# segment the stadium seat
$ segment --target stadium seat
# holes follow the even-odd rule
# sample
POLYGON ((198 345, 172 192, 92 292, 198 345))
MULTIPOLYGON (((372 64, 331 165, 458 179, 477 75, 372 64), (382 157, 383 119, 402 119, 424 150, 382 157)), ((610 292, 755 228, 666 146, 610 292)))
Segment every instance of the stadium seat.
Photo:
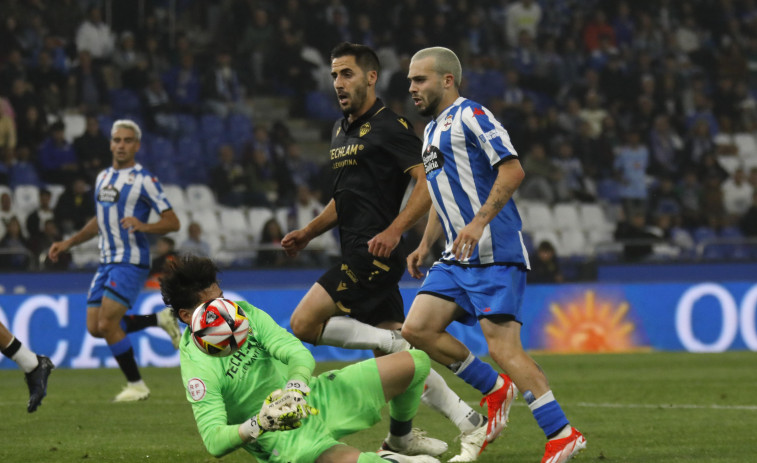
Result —
MULTIPOLYGON (((539 232, 539 231, 554 230, 555 224, 554 216, 550 206, 544 203, 536 202, 529 205, 525 211, 524 211, 527 217, 526 222, 530 231, 539 232)), ((537 247, 539 243, 535 240, 537 247)))
POLYGON ((98 122, 99 128, 106 137, 110 138, 112 127, 114 120, 111 116, 102 114, 98 114, 97 118, 98 122))
POLYGON ((172 184, 162 183, 163 189, 166 196, 173 208, 177 211, 185 211, 187 207, 187 202, 185 194, 183 189, 180 185, 172 184))
POLYGON ((280 207, 275 210, 275 216, 284 234, 289 231, 289 218, 292 211, 289 207, 280 207))
POLYGON ((203 137, 220 137, 225 134, 226 128, 223 120, 219 115, 208 113, 202 115, 200 119, 200 127, 203 137))
POLYGON ((228 116, 227 120, 228 132, 233 139, 240 138, 251 138, 253 131, 253 125, 251 120, 246 115, 239 113, 233 113, 228 116))
POLYGON ((701 226, 696 228, 693 232, 692 236, 696 244, 700 244, 706 241, 713 241, 717 239, 717 234, 714 229, 706 226, 701 226))
POLYGON ((555 227, 562 232, 570 230, 581 230, 581 226, 577 204, 567 203, 561 203, 553 206, 553 212, 555 220, 555 227))
POLYGON ((615 226, 607 217, 601 205, 593 203, 584 203, 579 206, 579 223, 582 227, 584 231, 590 232, 594 230, 600 230, 603 232, 610 230, 614 230, 615 226))
POLYGON ((13 192, 13 197, 16 210, 20 213, 27 215, 39 207, 39 187, 35 185, 18 185, 13 192))
POLYGON ((142 110, 141 103, 139 96, 135 91, 124 88, 118 88, 116 89, 110 90, 109 99, 113 114, 117 115, 117 118, 123 118, 129 114, 133 115, 140 114, 142 110))
POLYGON ((199 124, 196 117, 189 114, 179 113, 176 115, 179 126, 179 130, 182 135, 194 135, 198 133, 199 129, 199 124))
POLYGON ((169 161, 173 162, 177 160, 176 151, 172 142, 170 139, 163 137, 155 136, 149 143, 149 152, 150 154, 148 164, 151 165, 156 165, 161 161, 169 161))
POLYGON ((64 131, 64 138, 71 144, 77 136, 78 137, 84 133, 86 129, 86 120, 85 115, 73 113, 67 113, 63 115, 64 131))
POLYGON ((538 249, 539 244, 543 242, 543 241, 547 241, 551 243, 555 249, 558 256, 562 256, 565 255, 562 248, 560 240, 556 232, 552 230, 536 230, 533 234, 533 242, 538 249))
POLYGON ((57 204, 58 200, 65 190, 65 186, 58 184, 49 184, 44 187, 51 193, 50 207, 54 209, 57 204))
POLYGON ((567 230, 561 230, 560 241, 562 248, 562 255, 567 256, 587 256, 591 254, 591 250, 587 246, 587 241, 583 231, 579 229, 569 229, 567 230))
POLYGON ((242 234, 247 234, 250 230, 250 225, 247 217, 243 209, 239 208, 234 208, 224 207, 219 210, 219 216, 221 227, 224 232, 230 232, 242 234))
POLYGON ((309 117, 314 119, 331 121, 341 118, 342 114, 335 102, 336 101, 333 95, 327 95, 318 91, 312 91, 307 94, 305 103, 306 111, 309 117))
POLYGON ((215 209, 217 206, 217 202, 213 192, 208 185, 200 184, 190 184, 185 188, 185 192, 187 200, 187 206, 191 211, 195 211, 206 208, 215 209))

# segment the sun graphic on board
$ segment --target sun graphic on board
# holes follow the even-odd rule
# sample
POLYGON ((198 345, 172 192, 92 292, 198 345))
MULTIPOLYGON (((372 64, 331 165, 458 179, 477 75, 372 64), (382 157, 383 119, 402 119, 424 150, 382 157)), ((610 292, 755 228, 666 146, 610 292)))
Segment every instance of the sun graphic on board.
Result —
POLYGON ((636 328, 634 323, 626 319, 630 307, 627 302, 622 302, 613 308, 613 303, 596 299, 595 291, 585 291, 583 301, 578 300, 566 303, 564 307, 556 303, 550 304, 551 319, 544 328, 546 336, 546 348, 551 351, 564 352, 613 352, 635 350, 639 348, 634 341, 633 334, 636 328))

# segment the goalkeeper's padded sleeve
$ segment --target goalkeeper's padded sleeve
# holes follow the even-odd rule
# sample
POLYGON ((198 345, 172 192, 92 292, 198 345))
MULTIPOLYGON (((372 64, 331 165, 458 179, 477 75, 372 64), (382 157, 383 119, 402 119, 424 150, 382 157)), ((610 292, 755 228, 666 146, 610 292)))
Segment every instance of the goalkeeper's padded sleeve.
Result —
POLYGON ((390 400, 389 404, 390 408, 390 417, 398 421, 404 422, 412 420, 416 414, 420 403, 425 382, 430 370, 430 359, 426 353, 420 350, 414 349, 407 351, 413 358, 415 366, 415 371, 411 382, 406 391, 390 400))

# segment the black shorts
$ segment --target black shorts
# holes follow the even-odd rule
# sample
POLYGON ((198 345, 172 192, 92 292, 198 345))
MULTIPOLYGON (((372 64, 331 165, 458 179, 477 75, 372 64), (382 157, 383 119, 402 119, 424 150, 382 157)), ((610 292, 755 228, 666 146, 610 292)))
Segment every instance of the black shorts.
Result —
POLYGON ((398 284, 404 272, 404 262, 397 258, 390 259, 378 258, 364 250, 352 252, 343 258, 341 262, 330 268, 317 281, 328 293, 342 312, 362 322, 373 326, 386 321, 405 322, 404 307, 398 284))

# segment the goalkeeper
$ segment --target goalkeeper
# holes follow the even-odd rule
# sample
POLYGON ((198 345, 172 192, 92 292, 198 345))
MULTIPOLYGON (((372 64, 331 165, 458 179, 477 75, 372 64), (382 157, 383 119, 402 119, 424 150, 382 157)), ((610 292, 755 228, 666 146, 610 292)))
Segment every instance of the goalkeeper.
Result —
MULTIPOLYGON (((242 447, 261 462, 365 462, 390 460, 400 463, 439 462, 435 458, 425 455, 407 456, 388 451, 362 452, 337 441, 341 437, 370 427, 381 419, 380 409, 389 401, 396 437, 411 438, 411 421, 416 413, 430 365, 428 355, 415 349, 361 362, 312 377, 315 361, 303 344, 279 325, 266 313, 245 302, 238 302, 249 318, 250 330, 247 340, 236 353, 228 357, 211 357, 198 350, 190 339, 190 330, 185 330, 179 348, 182 379, 204 444, 212 455, 219 457, 242 447)), ((179 319, 189 324, 195 307, 204 301, 223 296, 217 281, 217 267, 212 260, 192 255, 167 263, 165 273, 160 280, 163 299, 179 319)))

